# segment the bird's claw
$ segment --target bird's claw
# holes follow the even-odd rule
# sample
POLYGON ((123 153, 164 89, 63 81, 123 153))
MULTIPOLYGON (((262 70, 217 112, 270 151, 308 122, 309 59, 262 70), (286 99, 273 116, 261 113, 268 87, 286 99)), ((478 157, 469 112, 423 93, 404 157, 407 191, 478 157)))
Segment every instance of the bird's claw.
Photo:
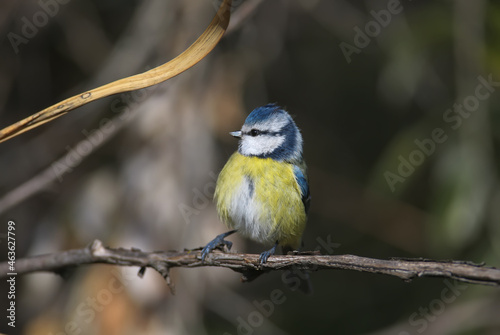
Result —
POLYGON ((230 241, 223 240, 229 234, 225 233, 217 236, 211 241, 202 249, 201 256, 201 261, 204 262, 207 255, 212 251, 220 246, 224 247, 225 246, 226 246, 228 250, 231 250, 233 243, 230 241))
POLYGON ((261 264, 261 265, 266 263, 268 259, 271 255, 272 254, 268 251, 264 251, 266 252, 262 252, 259 257, 259 264, 261 264))
POLYGON ((278 244, 278 242, 276 242, 276 244, 269 250, 262 252, 259 257, 259 263, 260 265, 265 264, 270 256, 274 255, 278 244))

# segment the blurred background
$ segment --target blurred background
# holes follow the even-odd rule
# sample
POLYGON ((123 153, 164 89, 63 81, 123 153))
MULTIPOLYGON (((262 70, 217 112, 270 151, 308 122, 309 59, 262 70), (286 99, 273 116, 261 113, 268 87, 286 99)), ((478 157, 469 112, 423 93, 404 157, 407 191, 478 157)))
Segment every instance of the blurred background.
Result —
MULTIPOLYGON (((212 200, 216 176, 238 143, 227 132, 238 130, 251 109, 273 101, 287 108, 303 132, 313 202, 304 238, 305 249, 337 254, 352 254, 374 258, 413 257, 466 260, 500 267, 500 192, 498 162, 500 155, 500 3, 491 0, 419 1, 273 0, 236 1, 229 31, 211 54, 192 69, 158 86, 100 100, 0 145, 0 243, 2 261, 6 256, 7 220, 16 222, 17 257, 81 248, 98 238, 107 246, 156 250, 179 250, 199 247, 227 229, 219 222, 212 200)), ((160 275, 149 269, 142 279, 136 276, 138 269, 96 265, 78 268, 62 277, 48 272, 17 277, 17 328, 7 327, 4 318, 0 331, 16 334, 369 334, 500 334, 500 289, 460 284, 449 280, 426 278, 407 283, 392 277, 345 271, 312 272, 315 295, 306 297, 285 287, 278 271, 243 285, 231 270, 215 268, 171 270, 177 294, 173 295, 160 275)), ((155 67, 178 55, 200 35, 211 20, 220 2, 213 0, 120 0, 26 0, 0 2, 0 127, 4 127, 74 94, 155 67)), ((265 249, 235 235, 233 250, 258 253, 265 249)), ((6 291, 1 291, 1 311, 7 307, 6 291)))

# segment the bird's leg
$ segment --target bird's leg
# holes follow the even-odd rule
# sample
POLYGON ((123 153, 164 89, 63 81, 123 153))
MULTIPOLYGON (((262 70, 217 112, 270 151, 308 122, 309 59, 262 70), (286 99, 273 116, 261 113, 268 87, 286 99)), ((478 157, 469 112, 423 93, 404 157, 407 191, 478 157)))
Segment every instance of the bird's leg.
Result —
POLYGON ((232 246, 232 242, 224 240, 224 238, 236 232, 238 230, 232 230, 217 236, 205 246, 202 250, 201 255, 201 259, 203 263, 206 257, 210 252, 216 248, 221 245, 223 246, 227 246, 228 250, 230 250, 232 246))
POLYGON ((278 245, 278 241, 277 240, 275 244, 270 250, 262 252, 259 257, 259 263, 261 264, 265 264, 270 256, 275 254, 276 249, 278 245))

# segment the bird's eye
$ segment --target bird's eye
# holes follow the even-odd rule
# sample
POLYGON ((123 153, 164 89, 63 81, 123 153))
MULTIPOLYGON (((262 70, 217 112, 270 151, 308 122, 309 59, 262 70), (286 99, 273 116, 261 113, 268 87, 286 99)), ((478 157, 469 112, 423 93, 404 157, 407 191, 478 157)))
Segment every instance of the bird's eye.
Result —
POLYGON ((261 132, 259 130, 255 129, 251 129, 249 133, 250 135, 250 136, 254 137, 260 134, 261 132))

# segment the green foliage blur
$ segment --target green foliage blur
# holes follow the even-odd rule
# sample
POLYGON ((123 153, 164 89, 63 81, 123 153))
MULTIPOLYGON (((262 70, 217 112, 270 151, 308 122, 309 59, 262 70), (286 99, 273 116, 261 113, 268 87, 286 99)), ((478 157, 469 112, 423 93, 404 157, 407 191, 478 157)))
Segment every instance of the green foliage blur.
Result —
MULTIPOLYGON (((230 29, 215 50, 195 67, 157 87, 104 99, 0 145, 0 210, 4 228, 9 219, 17 222, 17 258, 82 247, 97 238, 112 247, 166 250, 200 247, 224 230, 211 200, 217 174, 238 144, 227 133, 238 129, 252 109, 273 101, 287 108, 303 132, 312 197, 311 211, 304 239, 304 249, 377 258, 404 257, 463 260, 500 267, 500 43, 500 2, 491 0, 414 1, 410 0, 250 0, 236 1, 230 29)), ((289 290, 281 280, 281 273, 270 273, 249 284, 240 284, 239 275, 220 268, 175 269, 171 275, 177 291, 174 296, 160 276, 149 269, 142 280, 136 276, 137 270, 103 266, 89 266, 59 275, 40 273, 18 277, 17 329, 0 324, 0 331, 12 334, 390 334, 500 334, 500 292, 498 288, 462 284, 438 278, 423 278, 407 283, 392 277, 344 271, 311 273, 315 294, 309 297, 289 290)), ((0 5, 0 127, 7 126, 76 93, 155 67, 178 55, 200 35, 213 16, 220 1, 195 0, 99 1, 26 0, 21 2, 4 1, 0 5)), ((258 253, 267 248, 234 236, 235 250, 258 253)), ((2 260, 6 243, 0 244, 2 260)), ((8 305, 0 298, 1 311, 8 305)))

